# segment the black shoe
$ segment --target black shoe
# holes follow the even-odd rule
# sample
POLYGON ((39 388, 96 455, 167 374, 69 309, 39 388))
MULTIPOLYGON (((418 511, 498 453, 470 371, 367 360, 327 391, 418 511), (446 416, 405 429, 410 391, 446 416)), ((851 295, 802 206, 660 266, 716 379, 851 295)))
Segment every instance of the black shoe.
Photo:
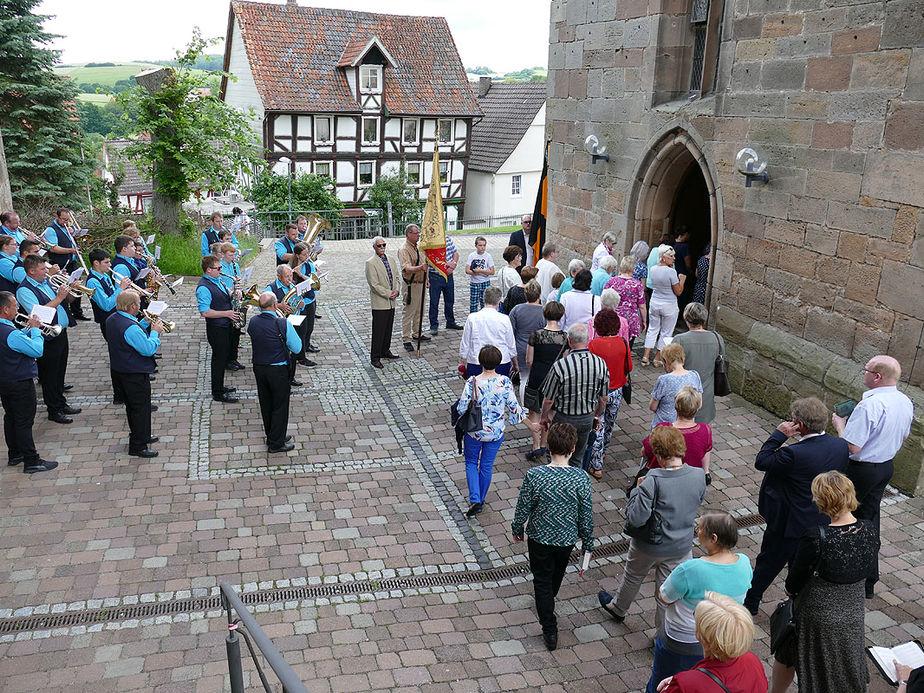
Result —
POLYGON ((399 359, 400 359, 400 356, 396 354, 389 352, 383 356, 384 358, 392 360, 399 359))
POLYGON ((53 422, 61 424, 69 424, 73 423, 73 419, 59 412, 60 413, 49 414, 48 419, 53 422))
POLYGON ((83 313, 73 313, 73 315, 76 320, 83 321, 89 321, 92 319, 83 313))
POLYGON ((15 466, 19 464, 24 461, 24 456, 17 456, 9 458, 8 462, 8 466, 15 466))
POLYGON ((323 319, 324 316, 322 314, 318 313, 316 313, 315 318, 316 320, 321 319, 323 319))
POLYGON ((548 651, 553 651, 557 649, 558 641, 558 632, 553 632, 549 633, 543 632, 543 640, 546 647, 548 651))
POLYGON ((129 451, 129 455, 132 456, 146 458, 153 458, 159 455, 158 451, 153 450, 146 448, 136 451, 129 451))
POLYGON ((67 392, 72 390, 74 386, 71 384, 65 383, 62 388, 62 392, 67 392))
POLYGON ((608 592, 601 590, 598 594, 598 599, 600 604, 612 617, 617 623, 622 623, 626 617, 616 614, 612 606, 613 598, 608 592))
POLYGON ((382 361, 379 359, 372 359, 371 361, 371 365, 376 368, 383 369, 384 367, 382 361))
POLYGON ((415 349, 414 345, 410 342, 404 342, 403 345, 406 351, 410 352, 414 352, 416 350, 415 349))
POLYGON ((236 387, 224 386, 221 391, 225 394, 236 392, 236 387))
POLYGON ((65 405, 65 407, 61 409, 61 413, 68 415, 75 415, 81 413, 82 409, 79 407, 74 407, 70 405, 65 405))
POLYGON ((53 470, 58 467, 58 463, 56 461, 40 460, 35 463, 24 466, 23 471, 28 474, 53 470))
POLYGON ((228 363, 225 368, 226 371, 236 372, 236 371, 244 369, 232 363, 228 363))
POLYGON ((422 341, 431 341, 431 337, 427 336, 428 335, 421 334, 418 338, 422 341))
POLYGON ((750 603, 744 601, 743 605, 749 612, 753 617, 757 617, 759 613, 759 604, 757 605, 750 603))
POLYGON ((281 453, 285 453, 294 449, 294 443, 286 443, 279 447, 271 447, 267 449, 270 454, 281 453))
POLYGON ((303 382, 296 379, 292 379, 291 381, 290 379, 290 386, 297 387, 303 386, 303 382))
POLYGON ((460 331, 464 329, 464 327, 460 325, 456 324, 448 324, 447 326, 446 324, 446 329, 455 330, 460 331))
POLYGON ((306 351, 310 353, 316 353, 320 352, 320 348, 312 343, 308 343, 310 344, 306 347, 306 351))
POLYGON ((152 412, 153 412, 157 411, 159 407, 156 405, 151 405, 150 410, 152 412))
POLYGON ((531 461, 543 457, 546 453, 546 447, 542 447, 535 449, 528 452, 525 454, 526 459, 531 461))
POLYGON ((112 400, 112 404, 115 405, 124 405, 124 401, 114 396, 112 400))
POLYGON ((317 363, 311 360, 307 359, 303 359, 299 361, 298 360, 299 365, 301 365, 307 367, 316 367, 317 363))
POLYGON ((466 513, 466 518, 471 518, 477 515, 482 512, 483 508, 483 503, 473 503, 469 509, 466 513))
POLYGON ((227 403, 238 403, 239 399, 230 395, 231 394, 224 393, 217 396, 213 396, 213 400, 218 402, 227 403))
POLYGON ((159 441, 159 437, 155 435, 151 435, 147 442, 148 445, 155 443, 159 441))
POLYGON ((148 378, 150 382, 154 382, 156 380, 156 376, 152 374, 150 374, 149 373, 148 378))

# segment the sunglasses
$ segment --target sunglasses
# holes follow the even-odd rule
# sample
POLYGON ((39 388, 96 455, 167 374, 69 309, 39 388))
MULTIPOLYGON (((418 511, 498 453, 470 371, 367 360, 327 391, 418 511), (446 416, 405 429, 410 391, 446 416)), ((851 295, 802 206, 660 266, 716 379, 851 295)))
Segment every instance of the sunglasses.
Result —
POLYGON ((384 243, 377 243, 379 244, 374 244, 374 247, 386 247, 386 244, 384 243))

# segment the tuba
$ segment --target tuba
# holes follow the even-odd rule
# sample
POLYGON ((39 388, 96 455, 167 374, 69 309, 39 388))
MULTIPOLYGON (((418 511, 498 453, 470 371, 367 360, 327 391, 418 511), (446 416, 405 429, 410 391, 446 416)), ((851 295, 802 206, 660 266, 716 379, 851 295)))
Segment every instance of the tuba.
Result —
MULTIPOLYGON (((39 327, 41 333, 43 337, 52 338, 59 336, 62 331, 62 327, 59 325, 53 325, 42 323, 39 327)), ((29 317, 22 313, 17 313, 13 321, 16 326, 25 329, 29 328, 29 317)))
MULTIPOLYGON (((308 226, 305 233, 300 242, 306 244, 309 249, 313 247, 318 237, 322 231, 330 230, 332 228, 330 222, 321 216, 311 211, 306 214, 308 226)), ((311 253, 309 259, 313 262, 316 258, 316 253, 311 253)))

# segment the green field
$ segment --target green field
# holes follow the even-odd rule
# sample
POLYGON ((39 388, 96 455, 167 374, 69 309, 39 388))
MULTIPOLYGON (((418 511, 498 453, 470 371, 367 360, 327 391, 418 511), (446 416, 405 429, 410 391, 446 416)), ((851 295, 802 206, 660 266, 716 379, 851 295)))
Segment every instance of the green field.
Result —
POLYGON ((152 63, 133 62, 106 67, 64 66, 55 67, 54 70, 57 74, 70 76, 76 83, 97 83, 112 86, 116 81, 128 79, 145 70, 159 66, 152 63))
POLYGON ((93 103, 100 105, 108 103, 112 98, 110 94, 81 93, 76 97, 81 101, 93 103))

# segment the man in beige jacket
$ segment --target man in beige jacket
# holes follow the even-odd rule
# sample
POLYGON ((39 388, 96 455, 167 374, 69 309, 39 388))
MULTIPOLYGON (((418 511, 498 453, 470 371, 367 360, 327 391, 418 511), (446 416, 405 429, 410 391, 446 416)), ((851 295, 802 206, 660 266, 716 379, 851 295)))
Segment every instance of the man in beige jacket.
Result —
POLYGON ((399 264, 386 256, 386 241, 382 236, 376 236, 373 240, 374 255, 365 261, 365 276, 370 289, 372 316, 371 363, 375 368, 383 368, 381 358, 394 359, 400 358, 391 352, 390 346, 394 320, 396 299, 399 294, 399 264))
POLYGON ((405 228, 406 240, 397 253, 401 268, 403 308, 402 319, 402 335, 404 347, 407 351, 415 351, 413 340, 429 341, 430 337, 420 333, 423 299, 427 282, 427 266, 425 254, 418 248, 420 229, 417 225, 411 224, 405 228))

